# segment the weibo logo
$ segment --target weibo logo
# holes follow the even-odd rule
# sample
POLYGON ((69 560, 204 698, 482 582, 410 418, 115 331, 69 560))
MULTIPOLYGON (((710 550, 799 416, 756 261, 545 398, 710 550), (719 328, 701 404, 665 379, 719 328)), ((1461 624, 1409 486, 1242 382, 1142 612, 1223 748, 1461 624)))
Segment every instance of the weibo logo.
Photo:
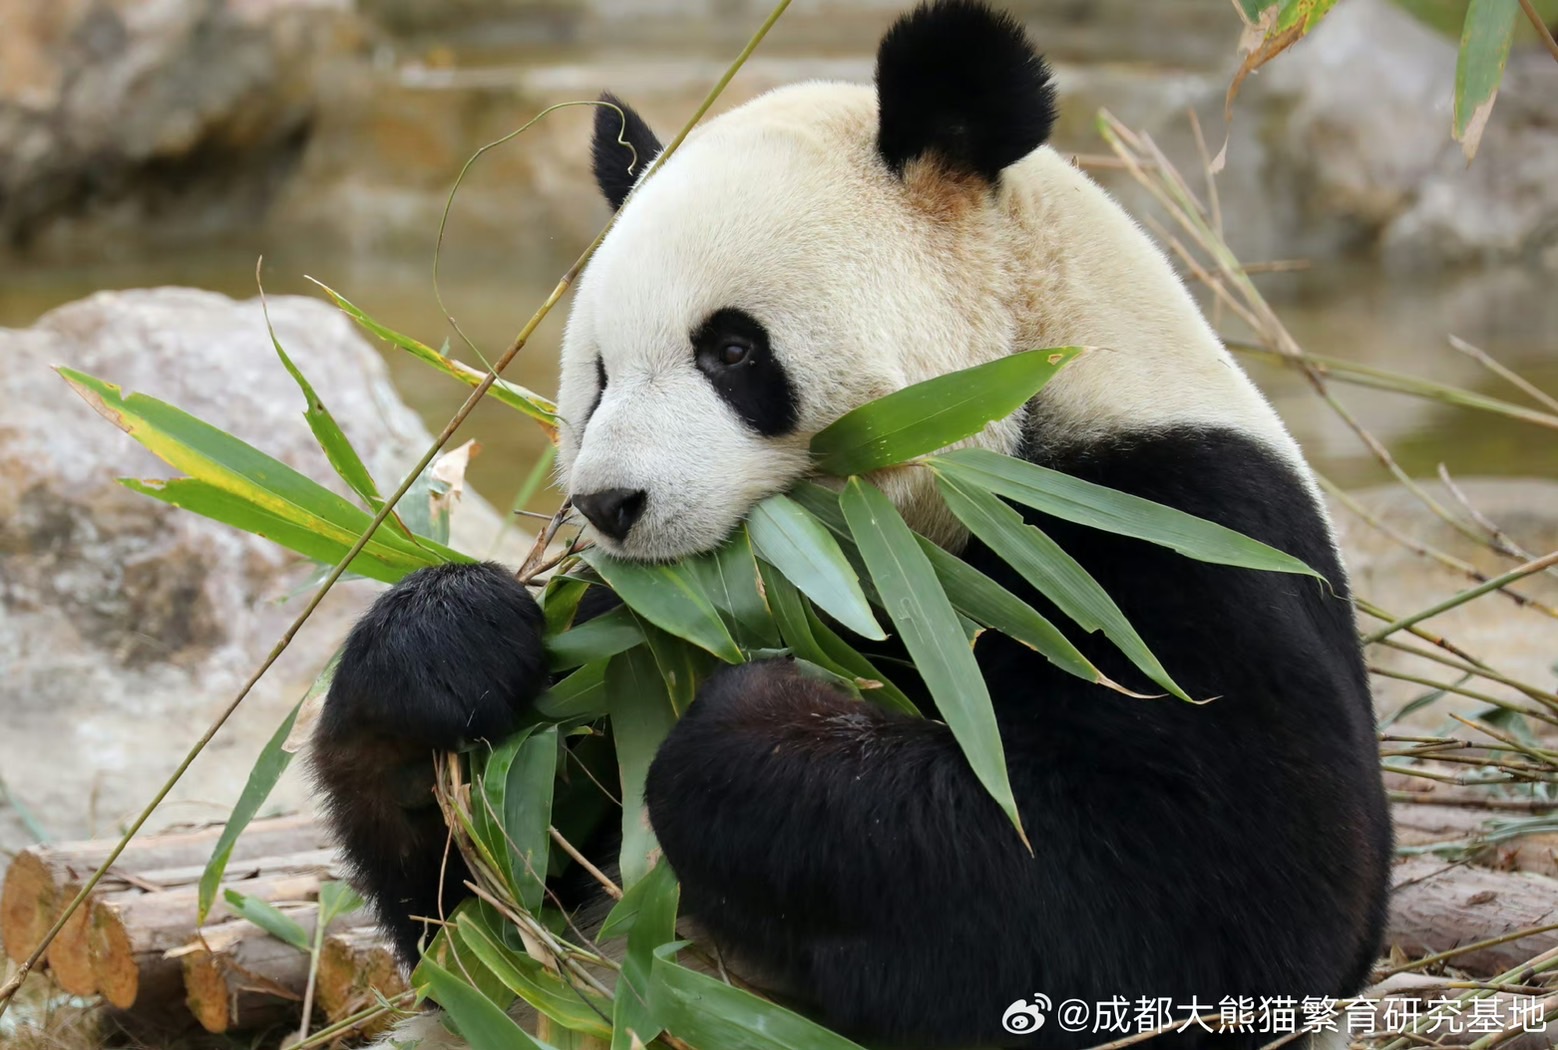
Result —
POLYGON ((1030 1034, 1042 1027, 1045 1021, 1045 1013, 1051 1009, 1051 1003, 1047 995, 1036 994, 1031 1001, 1022 999, 1014 1001, 1004 1012, 1001 1019, 1002 1027, 1010 1034, 1030 1034))

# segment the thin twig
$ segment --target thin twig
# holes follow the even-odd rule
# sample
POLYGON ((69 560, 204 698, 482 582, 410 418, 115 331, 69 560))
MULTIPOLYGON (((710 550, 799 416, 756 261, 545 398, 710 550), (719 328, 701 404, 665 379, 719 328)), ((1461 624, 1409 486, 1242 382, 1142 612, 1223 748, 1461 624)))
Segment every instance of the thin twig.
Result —
POLYGON ((1551 55, 1558 61, 1558 41, 1555 41, 1554 35, 1535 8, 1531 0, 1519 0, 1522 9, 1530 22, 1536 30, 1539 37, 1551 55))

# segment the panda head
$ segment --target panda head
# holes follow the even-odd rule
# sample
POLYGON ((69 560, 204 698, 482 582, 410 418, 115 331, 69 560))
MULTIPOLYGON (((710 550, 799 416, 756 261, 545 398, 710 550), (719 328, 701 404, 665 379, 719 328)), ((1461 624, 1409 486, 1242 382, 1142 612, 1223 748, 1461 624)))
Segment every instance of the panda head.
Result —
MULTIPOLYGON (((580 281, 562 349, 560 477, 591 538, 613 554, 640 560, 667 560, 707 550, 720 543, 755 503, 810 474, 809 438, 851 408, 908 385, 1011 352, 1014 331, 1010 267, 1002 263, 1011 234, 1001 219, 1004 171, 1043 144, 1054 118, 1048 71, 1016 22, 969 0, 936 0, 901 18, 881 40, 874 89, 830 82, 801 84, 773 91, 699 128, 637 192, 629 193, 662 146, 641 118, 622 102, 596 111, 594 175, 618 218, 580 281)), ((912 468, 877 478, 913 525, 934 532, 939 500, 912 468)), ((987 432, 986 443, 1010 449, 1016 423, 987 432)))

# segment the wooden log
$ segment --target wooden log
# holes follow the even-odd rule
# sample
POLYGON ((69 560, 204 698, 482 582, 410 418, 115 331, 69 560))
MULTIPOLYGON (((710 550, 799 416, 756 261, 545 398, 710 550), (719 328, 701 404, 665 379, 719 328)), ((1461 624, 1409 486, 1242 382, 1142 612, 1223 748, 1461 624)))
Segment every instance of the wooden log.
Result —
MULTIPOLYGON (((235 918, 200 929, 197 940, 173 962, 181 968, 186 1003, 198 1023, 209 1032, 221 1034, 232 1030, 295 1022, 305 989, 309 967, 309 954, 275 937, 249 921, 235 918)), ((317 917, 317 904, 283 906, 279 909, 312 934, 317 917)))
MULTIPOLYGON (((409 986, 390 945, 365 913, 357 913, 358 924, 329 929, 323 944, 316 982, 316 998, 327 1020, 334 1023, 377 1003, 379 997, 392 998, 406 991, 409 986)), ((373 1037, 389 1029, 394 1023, 394 1016, 384 1016, 362 1027, 362 1034, 373 1037)))
MULTIPOLYGON (((198 908, 198 888, 190 886, 150 893, 134 890, 105 896, 93 902, 82 939, 56 942, 59 953, 76 955, 68 965, 79 969, 80 959, 86 960, 94 990, 117 1008, 128 1009, 137 1004, 145 988, 148 994, 176 991, 179 965, 166 954, 195 939, 198 908)), ((320 883, 334 877, 334 856, 327 851, 314 851, 265 861, 260 876, 223 884, 222 890, 230 889, 271 902, 308 902, 316 899, 320 883)), ((207 921, 226 918, 231 914, 222 892, 218 893, 207 921)), ((55 950, 51 947, 50 962, 56 969, 55 950)))
POLYGON ((1393 817, 1398 845, 1462 845, 1473 852, 1473 864, 1502 870, 1534 872, 1558 877, 1558 832, 1526 834, 1500 842, 1486 842, 1488 835, 1501 823, 1534 817, 1538 814, 1478 808, 1467 805, 1413 803, 1393 806, 1393 817))
MULTIPOLYGON (((62 909, 113 849, 114 840, 90 840, 58 845, 29 847, 12 860, 0 891, 0 939, 12 961, 22 962, 37 946, 62 909)), ((197 880, 223 830, 219 824, 191 830, 169 831, 132 840, 99 886, 105 894, 137 886, 139 872, 178 872, 186 884, 197 880)), ((255 858, 295 853, 329 846, 325 830, 305 814, 254 821, 237 841, 230 864, 239 866, 255 858)))
MULTIPOLYGON (((1463 864, 1458 865, 1430 857, 1412 857, 1394 866, 1387 946, 1399 947, 1410 957, 1432 954, 1528 928, 1558 923, 1558 879, 1534 873, 1496 871, 1463 864)), ((1481 977, 1507 971, 1541 953, 1558 948, 1558 931, 1548 931, 1459 955, 1452 960, 1453 966, 1481 977)))

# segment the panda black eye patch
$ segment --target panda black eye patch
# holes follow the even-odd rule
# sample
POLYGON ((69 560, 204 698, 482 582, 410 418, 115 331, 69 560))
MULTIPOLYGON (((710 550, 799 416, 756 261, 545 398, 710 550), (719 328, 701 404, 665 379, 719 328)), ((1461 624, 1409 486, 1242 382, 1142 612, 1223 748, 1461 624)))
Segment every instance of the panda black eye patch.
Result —
POLYGON ((597 388, 593 399, 581 422, 581 426, 586 425, 599 406, 607 385, 607 375, 602 357, 597 356, 595 363, 597 380, 597 388))
POLYGON ((791 432, 797 423, 797 407, 793 387, 785 370, 773 352, 766 329, 756 318, 737 308, 722 308, 709 316, 691 335, 695 364, 716 390, 746 424, 764 436, 775 437, 791 432))

